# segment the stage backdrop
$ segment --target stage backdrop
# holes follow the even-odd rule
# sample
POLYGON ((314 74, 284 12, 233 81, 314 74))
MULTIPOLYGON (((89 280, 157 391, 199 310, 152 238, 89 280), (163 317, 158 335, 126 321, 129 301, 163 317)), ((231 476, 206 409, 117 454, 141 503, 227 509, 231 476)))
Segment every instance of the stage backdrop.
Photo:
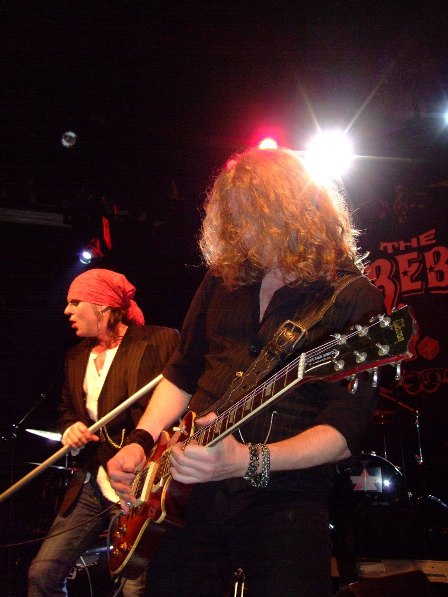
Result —
POLYGON ((419 327, 419 339, 417 345, 417 358, 403 365, 401 384, 396 383, 390 367, 382 369, 381 398, 372 432, 366 440, 365 451, 375 450, 403 470, 407 487, 415 497, 433 496, 446 502, 448 495, 448 363, 447 356, 448 316, 447 312, 448 272, 448 181, 431 184, 404 186, 396 186, 389 196, 368 201, 356 211, 357 222, 363 230, 361 244, 369 253, 368 275, 383 292, 387 310, 406 304, 413 308, 419 327))

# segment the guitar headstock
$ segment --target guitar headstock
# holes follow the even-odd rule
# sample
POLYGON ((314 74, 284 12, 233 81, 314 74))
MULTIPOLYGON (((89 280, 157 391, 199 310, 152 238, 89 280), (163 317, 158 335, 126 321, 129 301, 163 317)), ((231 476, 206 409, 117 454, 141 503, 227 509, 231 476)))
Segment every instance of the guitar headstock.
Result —
POLYGON ((307 352, 306 365, 306 376, 317 378, 326 378, 330 381, 345 378, 365 370, 373 369, 388 364, 397 363, 415 358, 415 347, 418 336, 417 323, 409 307, 405 306, 392 312, 388 315, 377 315, 364 325, 355 325, 345 334, 332 334, 333 340, 307 352))

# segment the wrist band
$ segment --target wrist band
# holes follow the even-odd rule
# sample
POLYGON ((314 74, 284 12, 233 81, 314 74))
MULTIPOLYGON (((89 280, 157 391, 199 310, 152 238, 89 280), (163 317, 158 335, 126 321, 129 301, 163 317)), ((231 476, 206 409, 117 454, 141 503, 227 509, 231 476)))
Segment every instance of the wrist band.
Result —
POLYGON ((248 468, 243 478, 244 479, 249 481, 253 487, 260 488, 264 488, 268 485, 270 472, 270 451, 267 445, 263 444, 259 444, 253 445, 249 443, 248 445, 249 451, 249 463, 248 468), (258 468, 260 456, 261 451, 262 469, 261 474, 258 474, 258 468))
POLYGON ((122 446, 130 445, 128 444, 136 443, 141 446, 144 450, 146 457, 150 457, 149 456, 155 444, 153 437, 150 433, 143 429, 133 429, 127 437, 122 446))

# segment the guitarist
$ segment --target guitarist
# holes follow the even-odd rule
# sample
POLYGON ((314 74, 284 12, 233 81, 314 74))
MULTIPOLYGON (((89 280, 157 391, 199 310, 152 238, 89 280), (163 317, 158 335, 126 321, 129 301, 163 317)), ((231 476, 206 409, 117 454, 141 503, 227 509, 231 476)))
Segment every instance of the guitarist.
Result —
MULTIPOLYGON (((352 275, 354 280, 341 291, 320 322, 312 327, 303 346, 307 348, 369 315, 383 312, 382 294, 360 272, 362 267, 356 244, 357 232, 353 227, 344 199, 332 188, 317 185, 308 175, 304 161, 297 153, 287 149, 263 150, 256 148, 236 156, 221 170, 208 194, 199 245, 209 269, 192 302, 183 326, 180 344, 135 431, 130 434, 125 445, 108 463, 109 478, 126 512, 133 498, 130 486, 162 430, 170 428, 187 409, 200 413, 208 410, 224 394, 239 372, 245 372, 285 319, 298 319, 311 306, 327 301, 340 274, 352 275)), ((351 393, 346 383, 309 382, 299 386, 211 447, 179 442, 171 449, 171 478, 192 487, 185 514, 187 525, 183 528, 168 528, 149 566, 148 595, 163 597, 179 594, 198 597, 224 596, 233 572, 239 568, 244 570, 248 593, 257 597, 288 596, 331 596, 329 520, 327 503, 334 463, 357 453, 378 399, 366 372, 360 376, 357 393, 351 393)), ((205 425, 216 416, 211 412, 195 421, 205 425)))
MULTIPOLYGON (((110 485, 105 468, 107 461, 121 446, 125 436, 135 425, 148 403, 147 395, 135 403, 125 412, 113 420, 96 435, 87 430, 91 425, 159 374, 178 344, 178 331, 169 328, 154 326, 145 326, 143 313, 134 300, 135 288, 123 274, 105 269, 91 269, 75 277, 68 290, 67 305, 64 312, 81 343, 69 350, 65 363, 65 375, 59 421, 63 443, 79 453, 79 468, 71 480, 59 512, 48 533, 51 537, 44 541, 28 572, 28 597, 67 595, 66 578, 78 559, 108 525, 110 513, 96 516, 119 500, 110 485)), ((124 597, 139 597, 145 594, 145 570, 139 578, 127 581, 123 590, 124 597)))

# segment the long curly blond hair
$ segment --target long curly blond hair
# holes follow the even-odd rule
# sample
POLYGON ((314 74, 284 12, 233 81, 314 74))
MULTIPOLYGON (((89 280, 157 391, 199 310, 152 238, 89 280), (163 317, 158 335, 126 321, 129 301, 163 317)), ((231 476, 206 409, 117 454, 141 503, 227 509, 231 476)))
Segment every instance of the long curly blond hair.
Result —
POLYGON ((199 243, 205 262, 216 276, 221 276, 230 289, 259 281, 268 270, 278 268, 291 286, 318 280, 333 281, 337 269, 350 262, 360 264, 356 240, 359 231, 354 229, 344 196, 333 187, 316 185, 307 172, 304 161, 297 152, 287 149, 263 150, 255 148, 234 156, 221 170, 208 192, 204 206, 205 214, 200 232, 199 243))

